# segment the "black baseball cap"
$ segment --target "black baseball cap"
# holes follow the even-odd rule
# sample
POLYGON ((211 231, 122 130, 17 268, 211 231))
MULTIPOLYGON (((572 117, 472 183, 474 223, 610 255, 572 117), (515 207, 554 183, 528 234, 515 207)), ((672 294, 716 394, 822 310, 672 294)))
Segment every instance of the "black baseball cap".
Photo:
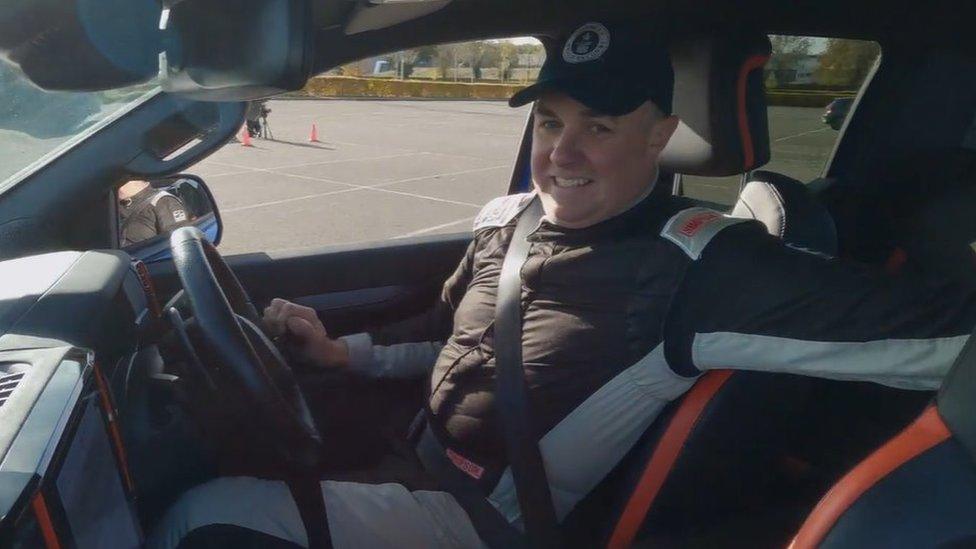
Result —
POLYGON ((592 109, 613 116, 623 115, 633 111, 649 99, 665 114, 671 114, 674 78, 670 55, 664 43, 656 38, 651 29, 640 30, 630 26, 596 22, 588 22, 576 28, 570 34, 548 44, 546 59, 534 84, 516 93, 509 101, 510 106, 519 107, 538 99, 543 93, 554 90, 563 92, 592 109))

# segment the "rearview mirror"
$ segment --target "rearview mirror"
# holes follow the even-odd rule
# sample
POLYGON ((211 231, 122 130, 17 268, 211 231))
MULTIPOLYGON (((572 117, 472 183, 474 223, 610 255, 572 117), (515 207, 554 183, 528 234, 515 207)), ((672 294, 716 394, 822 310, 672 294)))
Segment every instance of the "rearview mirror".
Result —
POLYGON ((255 99, 302 88, 313 70, 312 29, 310 0, 173 0, 161 11, 160 26, 166 36, 164 49, 159 58, 161 85, 165 91, 179 94, 192 99, 210 101, 234 101, 255 99))
POLYGON ((200 229, 209 241, 215 245, 219 244, 222 234, 222 226, 218 211, 212 195, 202 179, 194 175, 181 174, 151 181, 130 180, 118 188, 118 217, 119 245, 132 256, 147 263, 169 258, 169 234, 177 228, 192 225, 200 229))
POLYGON ((92 91, 123 87, 147 81, 157 74, 158 54, 162 43, 158 25, 160 7, 157 0, 5 0, 0 11, 0 56, 19 68, 33 82, 45 90, 92 91))
POLYGON ((35 84, 46 90, 83 91, 107 90, 147 81, 158 75, 163 89, 192 99, 210 101, 234 101, 255 99, 302 88, 313 70, 313 20, 310 0, 6 0, 0 10, 0 59, 18 67, 35 84))

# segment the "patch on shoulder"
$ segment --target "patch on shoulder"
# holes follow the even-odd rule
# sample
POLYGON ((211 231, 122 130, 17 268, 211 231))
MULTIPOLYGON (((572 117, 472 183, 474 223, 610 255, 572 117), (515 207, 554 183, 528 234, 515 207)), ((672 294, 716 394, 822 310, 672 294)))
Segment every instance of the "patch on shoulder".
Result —
POLYGON ((493 227, 500 227, 506 225, 527 207, 534 196, 534 193, 522 193, 499 197, 492 200, 482 208, 475 219, 473 229, 476 231, 484 228, 493 227))
POLYGON ((695 260, 699 259, 702 252, 708 244, 719 232, 727 227, 749 221, 745 219, 729 217, 719 212, 704 207, 694 207, 683 210, 671 217, 662 230, 661 236, 673 242, 690 257, 695 260))

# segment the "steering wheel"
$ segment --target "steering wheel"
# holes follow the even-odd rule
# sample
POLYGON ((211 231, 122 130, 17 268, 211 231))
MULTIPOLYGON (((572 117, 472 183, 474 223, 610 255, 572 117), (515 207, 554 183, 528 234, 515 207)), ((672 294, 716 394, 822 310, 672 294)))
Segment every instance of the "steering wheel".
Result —
POLYGON ((170 244, 175 266, 205 347, 216 360, 204 364, 218 391, 239 395, 247 409, 256 411, 257 423, 253 428, 261 431, 257 439, 273 441, 276 453, 290 465, 306 469, 315 467, 321 455, 322 443, 320 435, 301 391, 287 363, 270 339, 263 333, 257 311, 239 281, 214 247, 197 227, 178 228, 171 234, 170 244))

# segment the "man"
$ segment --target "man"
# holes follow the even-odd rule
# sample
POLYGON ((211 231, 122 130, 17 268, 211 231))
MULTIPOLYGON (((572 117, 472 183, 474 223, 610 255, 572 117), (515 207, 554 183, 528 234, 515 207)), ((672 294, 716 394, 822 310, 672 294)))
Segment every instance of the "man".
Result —
POLYGON ((262 136, 262 119, 266 122, 266 117, 272 111, 266 105, 267 100, 257 100, 248 102, 245 117, 247 130, 250 136, 255 138, 262 136))
MULTIPOLYGON (((372 377, 429 378, 426 440, 434 439, 451 462, 509 524, 521 527, 520 510, 496 413, 494 315, 500 270, 518 221, 537 195, 545 215, 528 237, 529 255, 522 268, 522 356, 531 407, 532 428, 538 440, 559 521, 613 468, 666 404, 687 390, 704 369, 730 367, 874 381, 899 387, 935 389, 976 321, 974 290, 940 284, 916 287, 908 281, 875 278, 838 261, 787 247, 754 222, 730 218, 670 196, 665 185, 656 185, 658 157, 679 122, 670 113, 673 76, 668 53, 645 34, 588 22, 551 49, 537 83, 512 97, 513 106, 535 101, 531 165, 534 193, 494 199, 475 219, 473 243, 444 287, 439 304, 427 316, 380 333, 332 339, 312 309, 277 299, 265 310, 265 321, 274 333, 288 333, 302 358, 322 368, 343 369, 372 377), (429 327, 428 337, 418 337, 417 326, 429 327)), ((372 485, 326 481, 321 483, 335 547, 468 547, 481 545, 478 529, 453 496, 441 491, 410 491, 398 484, 372 485)), ((303 545, 307 538, 284 483, 251 479, 219 479, 192 491, 168 516, 154 541, 164 548, 219 521, 303 545)))
POLYGON ((118 191, 120 234, 120 246, 125 247, 171 231, 189 220, 186 208, 179 198, 163 190, 152 188, 149 182, 141 180, 131 180, 121 186, 118 191))

